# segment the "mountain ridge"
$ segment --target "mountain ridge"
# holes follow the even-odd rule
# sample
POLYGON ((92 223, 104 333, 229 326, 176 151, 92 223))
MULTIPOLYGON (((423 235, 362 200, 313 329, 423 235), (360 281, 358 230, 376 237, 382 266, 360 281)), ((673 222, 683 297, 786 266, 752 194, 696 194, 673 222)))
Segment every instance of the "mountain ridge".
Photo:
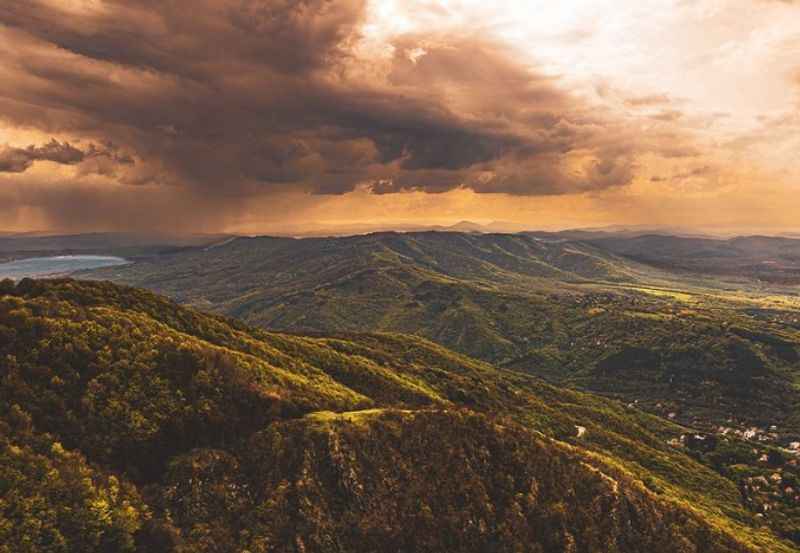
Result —
POLYGON ((197 308, 222 313, 270 329, 307 333, 385 331, 419 335, 473 357, 542 376, 556 383, 574 385, 638 402, 663 416, 671 414, 691 425, 730 426, 727 420, 733 416, 739 427, 762 426, 765 418, 794 434, 800 427, 791 414, 800 398, 791 384, 797 373, 795 360, 800 353, 800 336, 789 305, 771 311, 762 309, 774 301, 770 295, 749 297, 728 291, 730 284, 677 279, 675 274, 607 252, 594 242, 551 242, 524 235, 434 233, 382 233, 344 238, 300 239, 274 237, 238 238, 212 250, 185 252, 123 267, 90 272, 85 275, 149 288, 197 308), (753 391, 747 403, 741 403, 740 389, 753 391), (638 355, 644 348, 653 354, 638 355))
POLYGON ((681 432, 680 427, 597 397, 555 388, 524 374, 497 369, 418 338, 389 334, 312 338, 264 332, 230 320, 182 308, 148 292, 104 283, 24 280, 0 285, 0 361, 7 377, 0 381, 0 469, 14 485, 10 511, 0 511, 0 542, 18 545, 14 551, 97 550, 141 551, 256 550, 401 550, 403 544, 419 551, 484 551, 492 543, 502 551, 524 543, 527 550, 622 551, 793 551, 742 507, 735 484, 666 442, 681 432), (31 497, 55 515, 37 528, 34 542, 25 542, 31 497), (49 471, 49 481, 37 482, 35 470, 49 471))

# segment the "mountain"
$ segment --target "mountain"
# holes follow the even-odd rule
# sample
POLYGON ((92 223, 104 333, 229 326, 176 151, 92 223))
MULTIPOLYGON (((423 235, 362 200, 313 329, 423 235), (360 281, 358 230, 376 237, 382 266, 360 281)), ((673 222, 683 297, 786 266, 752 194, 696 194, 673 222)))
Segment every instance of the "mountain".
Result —
MULTIPOLYGON (((777 536, 793 537, 795 518, 759 482, 757 461, 746 477, 714 465, 735 457, 740 472, 751 447, 730 436, 700 447, 687 429, 600 397, 552 387, 533 377, 464 357, 419 338, 390 334, 304 337, 257 330, 227 319, 186 309, 145 291, 105 283, 25 280, 0 284, 0 550, 18 552, 91 551, 441 551, 790 552, 798 549, 777 536), (759 497, 772 507, 767 511, 750 505, 759 497)), ((780 470, 788 483, 793 469, 771 449, 771 471, 780 470)))
POLYGON ((392 331, 417 335, 481 360, 548 378, 552 382, 608 394, 678 421, 711 430, 719 427, 779 429, 775 442, 785 446, 800 435, 800 391, 793 383, 800 379, 800 323, 789 297, 751 297, 724 287, 702 288, 671 273, 641 264, 588 242, 550 241, 527 235, 432 233, 389 233, 329 239, 237 238, 212 249, 193 250, 93 272, 89 276, 152 289, 184 303, 270 329, 309 333, 392 331))
POLYGON ((310 223, 290 224, 284 224, 270 228, 267 234, 275 236, 300 238, 323 237, 339 237, 390 232, 414 233, 425 232, 465 232, 488 233, 509 233, 520 232, 528 230, 529 226, 525 224, 506 221, 492 221, 486 224, 465 220, 452 224, 431 224, 400 222, 380 224, 361 223, 339 224, 310 223))
POLYGON ((521 235, 430 233, 384 233, 343 238, 301 239, 265 237, 238 238, 210 250, 196 250, 147 260, 119 270, 93 272, 88 275, 149 288, 186 303, 240 318, 246 322, 284 330, 331 331, 390 330, 421 334, 469 354, 493 353, 492 359, 515 356, 520 346, 498 331, 497 324, 508 319, 509 302, 521 301, 535 311, 538 297, 530 296, 530 290, 549 293, 552 279, 579 281, 598 279, 617 281, 634 280, 637 265, 605 254, 590 246, 548 242, 521 235), (461 320, 462 335, 447 336, 456 318, 461 320))
POLYGON ((515 231, 542 238, 554 240, 558 239, 567 240, 587 240, 610 239, 622 240, 649 235, 667 236, 683 238, 702 238, 713 239, 714 235, 692 229, 677 227, 645 225, 610 225, 601 227, 575 228, 551 231, 531 230, 515 231))
POLYGON ((705 274, 743 277, 792 286, 800 285, 800 240, 788 237, 746 236, 727 239, 695 238, 648 234, 631 238, 610 237, 592 239, 591 243, 603 249, 636 261, 666 269, 705 274))
MULTIPOLYGON (((485 287, 500 286, 510 289, 542 289, 543 279, 570 281, 604 280, 611 281, 636 281, 639 272, 649 272, 648 268, 579 242, 547 241, 524 235, 441 232, 399 233, 392 232, 344 237, 297 239, 277 237, 235 238, 212 250, 197 249, 144 261, 121 273, 108 273, 112 277, 146 282, 152 277, 153 283, 161 283, 166 291, 177 294, 182 289, 182 300, 224 302, 264 286, 279 288, 283 292, 298 292, 310 290, 321 283, 333 281, 358 287, 360 281, 371 286, 374 281, 394 280, 398 285, 408 280, 433 279, 443 282, 467 281, 485 287)), ((246 305, 237 306, 246 311, 246 305)))

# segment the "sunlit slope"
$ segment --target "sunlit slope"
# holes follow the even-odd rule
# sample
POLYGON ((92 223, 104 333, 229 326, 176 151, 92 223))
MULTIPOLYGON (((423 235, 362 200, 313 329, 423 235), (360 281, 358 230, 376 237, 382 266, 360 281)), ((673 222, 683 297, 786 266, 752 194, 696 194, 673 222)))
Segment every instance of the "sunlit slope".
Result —
POLYGON ((14 551, 262 551, 485 550, 666 551, 792 551, 743 507, 736 484, 666 443, 684 429, 596 396, 557 389, 523 374, 500 370, 417 338, 380 334, 312 338, 264 332, 179 307, 147 292, 106 284, 65 281, 6 283, 0 293, 0 468, 1 474, 0 542, 14 551))
MULTIPOLYGON (((475 358, 545 377, 554 382, 611 394, 665 416, 672 414, 678 421, 707 428, 723 425, 742 429, 753 425, 799 433, 800 379, 800 324, 791 324, 791 304, 776 313, 760 310, 761 300, 746 301, 737 291, 698 287, 695 283, 619 257, 589 243, 545 240, 527 235, 430 233, 386 233, 330 239, 242 238, 211 248, 162 257, 124 267, 91 272, 91 276, 148 287, 199 308, 218 312, 273 330, 319 333, 390 331, 418 335, 475 358)), ((660 237, 624 239, 633 244, 657 242, 665 245, 652 251, 688 251, 696 243, 720 246, 722 241, 660 237)))
POLYGON ((529 332, 530 316, 518 322, 509 317, 509 311, 542 311, 542 297, 550 292, 553 280, 584 281, 595 279, 632 283, 644 269, 581 243, 547 242, 525 235, 491 235, 431 232, 425 233, 386 233, 330 239, 240 238, 216 247, 160 257, 115 270, 91 272, 90 276, 151 289, 188 304, 240 318, 247 322, 275 329, 329 332, 340 331, 390 330, 420 334, 461 351, 486 358, 499 359, 517 354, 525 345, 520 338, 529 332), (464 335, 447 335, 456 319, 464 335))

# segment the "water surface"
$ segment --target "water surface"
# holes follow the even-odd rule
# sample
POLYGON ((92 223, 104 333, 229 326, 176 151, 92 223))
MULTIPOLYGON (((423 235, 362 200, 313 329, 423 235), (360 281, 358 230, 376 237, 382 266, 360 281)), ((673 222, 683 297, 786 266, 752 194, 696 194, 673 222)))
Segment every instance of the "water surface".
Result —
POLYGON ((0 279, 9 278, 16 280, 28 277, 38 277, 62 275, 67 275, 76 271, 86 269, 93 269, 130 263, 123 258, 111 256, 85 255, 69 255, 65 256, 39 257, 22 259, 0 264, 0 279))

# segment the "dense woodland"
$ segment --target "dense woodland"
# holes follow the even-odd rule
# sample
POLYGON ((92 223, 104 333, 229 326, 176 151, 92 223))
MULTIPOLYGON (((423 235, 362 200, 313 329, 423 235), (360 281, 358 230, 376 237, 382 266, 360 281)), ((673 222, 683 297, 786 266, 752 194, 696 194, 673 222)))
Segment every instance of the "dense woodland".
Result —
MULTIPOLYGON (((699 446, 687 438, 687 429, 611 400, 558 388, 523 373, 505 370, 457 354, 419 338, 389 334, 312 337, 271 333, 180 307, 149 292, 102 283, 25 280, 0 287, 0 552, 55 551, 449 551, 702 552, 791 551, 792 510, 775 508, 766 516, 753 506, 760 463, 735 456, 752 448, 734 437, 699 446)), ((789 477, 792 469, 780 450, 767 448, 769 469, 789 477)))

